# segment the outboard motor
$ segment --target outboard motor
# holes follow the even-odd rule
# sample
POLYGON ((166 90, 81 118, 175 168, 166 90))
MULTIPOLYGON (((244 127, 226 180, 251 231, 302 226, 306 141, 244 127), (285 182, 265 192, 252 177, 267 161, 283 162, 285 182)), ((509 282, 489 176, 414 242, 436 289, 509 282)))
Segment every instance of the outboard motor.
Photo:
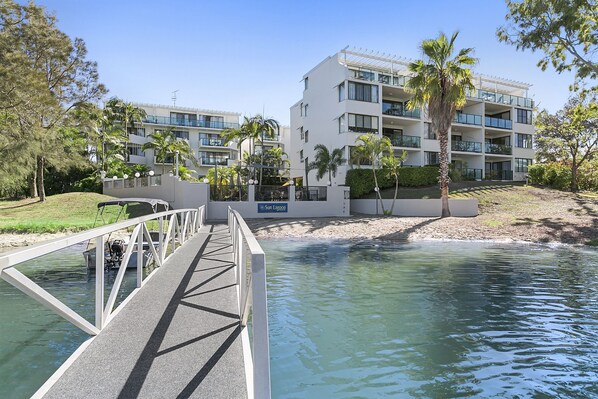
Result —
POLYGON ((109 249, 110 257, 110 262, 111 266, 120 266, 124 254, 125 246, 124 241, 120 239, 116 239, 111 242, 109 249))

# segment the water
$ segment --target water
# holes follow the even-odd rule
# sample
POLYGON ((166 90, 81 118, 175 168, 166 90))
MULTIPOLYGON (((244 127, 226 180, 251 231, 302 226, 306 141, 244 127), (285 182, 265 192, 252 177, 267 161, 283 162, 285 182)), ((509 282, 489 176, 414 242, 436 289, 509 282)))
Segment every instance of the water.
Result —
POLYGON ((486 398, 598 398, 598 252, 590 250, 507 244, 447 243, 386 244, 309 241, 269 240, 261 242, 267 255, 269 300, 272 385, 274 398, 445 398, 465 397, 486 398))
MULTIPOLYGON (((0 279, 0 399, 26 398, 32 395, 53 373, 89 336, 4 281, 0 279)), ((17 269, 76 311, 93 324, 95 315, 95 275, 87 271, 83 257, 84 245, 76 245, 19 265, 17 269)), ((117 301, 117 305, 136 287, 135 270, 126 273, 117 301)), ((106 290, 106 300, 116 275, 116 270, 105 274, 106 290)))

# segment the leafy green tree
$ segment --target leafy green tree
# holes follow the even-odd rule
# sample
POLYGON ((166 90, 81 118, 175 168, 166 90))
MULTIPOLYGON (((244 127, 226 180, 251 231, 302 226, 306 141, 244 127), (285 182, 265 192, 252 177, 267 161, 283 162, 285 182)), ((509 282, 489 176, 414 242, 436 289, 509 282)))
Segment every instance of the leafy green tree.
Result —
POLYGON ((336 177, 338 167, 344 164, 346 160, 343 156, 343 148, 334 148, 331 153, 326 146, 321 144, 319 144, 314 147, 315 155, 315 159, 309 166, 310 169, 317 170, 316 178, 318 181, 327 173, 329 181, 332 181, 332 177, 336 177))
POLYGON ((414 74, 407 83, 406 89, 414 95, 408 102, 408 109, 427 107, 432 129, 439 139, 440 151, 439 155, 440 167, 440 184, 442 208, 441 218, 450 216, 448 197, 449 186, 448 137, 456 111, 466 104, 466 91, 475 89, 471 70, 467 67, 473 65, 478 61, 471 56, 473 49, 469 48, 460 49, 452 59, 455 49, 454 44, 459 32, 454 32, 450 39, 443 33, 436 39, 424 40, 420 45, 425 58, 409 64, 409 70, 414 74))
MULTIPOLYGON (((264 165, 264 141, 267 139, 273 139, 278 133, 280 128, 280 124, 277 120, 270 118, 266 118, 259 114, 251 118, 251 123, 255 125, 255 129, 259 132, 258 136, 261 149, 261 164, 264 165)), ((259 183, 261 186, 263 173, 264 168, 260 168, 259 183)))
POLYGON ((407 158, 407 153, 404 149, 400 157, 395 156, 394 151, 389 155, 383 156, 381 160, 383 168, 386 172, 388 177, 391 177, 395 182, 395 188, 394 195, 390 210, 388 212, 389 216, 393 214, 394 207, 398 194, 400 169, 403 161, 407 158))
POLYGON ((551 115, 545 110, 538 115, 536 122, 535 144, 537 149, 536 158, 539 162, 556 161, 570 165, 571 171, 571 181, 570 188, 573 192, 578 190, 578 170, 587 162, 593 159, 598 153, 598 105, 595 97, 578 96, 571 97, 563 109, 551 115))
POLYGON ((0 89, 0 109, 10 113, 15 118, 17 129, 11 130, 18 135, 8 150, 16 157, 28 158, 23 163, 28 169, 29 181, 32 187, 31 194, 38 194, 41 202, 45 200, 44 171, 48 166, 61 167, 69 157, 69 142, 62 142, 64 129, 71 121, 69 115, 72 110, 85 103, 97 101, 105 92, 104 86, 98 83, 97 64, 86 59, 87 53, 84 42, 77 38, 72 40, 57 28, 55 17, 46 13, 45 9, 31 2, 23 6, 11 0, 3 0, 0 9, 0 89))
POLYGON ((357 142, 356 151, 361 160, 366 160, 370 162, 372 166, 373 177, 375 184, 375 190, 384 215, 387 211, 385 210, 381 195, 376 172, 381 165, 381 160, 385 153, 390 153, 392 150, 391 140, 385 136, 380 137, 370 133, 368 134, 362 135, 357 138, 357 142))
POLYGON ((598 53, 598 5, 596 0, 528 0, 518 1, 506 0, 509 11, 506 17, 507 23, 496 31, 500 41, 513 45, 519 50, 543 51, 544 55, 538 62, 538 66, 544 71, 551 64, 558 73, 574 70, 577 78, 582 79, 587 78, 594 79, 598 78, 598 63, 595 58, 598 53))
MULTIPOLYGON (((273 148, 257 154, 251 155, 245 151, 243 157, 246 165, 259 165, 261 175, 263 180, 261 184, 268 185, 275 185, 280 184, 287 175, 288 167, 289 163, 287 154, 280 148, 273 148)), ((248 169, 246 169, 240 173, 245 176, 251 177, 253 172, 248 169)))
POLYGON ((129 128, 133 127, 137 124, 142 124, 144 119, 147 115, 146 111, 133 105, 133 104, 114 97, 107 102, 104 109, 104 119, 111 125, 106 127, 113 133, 120 131, 124 150, 123 156, 126 161, 128 152, 127 144, 129 140, 129 128))

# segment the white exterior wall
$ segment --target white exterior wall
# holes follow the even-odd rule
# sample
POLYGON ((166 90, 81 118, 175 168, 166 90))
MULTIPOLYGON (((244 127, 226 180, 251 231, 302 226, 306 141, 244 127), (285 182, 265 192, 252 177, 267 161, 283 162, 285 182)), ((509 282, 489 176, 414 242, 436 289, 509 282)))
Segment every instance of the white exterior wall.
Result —
MULTIPOLYGON (((442 209, 441 199, 397 199, 393 211, 393 216, 424 217, 440 217, 442 209)), ((449 206, 452 216, 457 217, 473 217, 478 215, 478 199, 449 199, 449 206)), ((351 212, 366 214, 378 214, 382 215, 382 210, 378 201, 373 199, 353 199, 351 202, 351 212), (378 207, 375 205, 378 202, 378 207)), ((384 199, 384 205, 385 209, 389 210, 392 204, 392 199, 384 199)))
MULTIPOLYGON (((304 89, 302 99, 291 107, 291 142, 292 152, 297 153, 303 150, 303 156, 311 163, 314 154, 313 147, 317 144, 323 144, 330 150, 341 147, 345 147, 345 157, 349 158, 348 146, 354 146, 357 138, 361 133, 345 132, 338 134, 338 116, 345 114, 345 129, 349 126, 348 113, 377 116, 379 121, 378 134, 382 135, 383 128, 402 129, 403 135, 419 137, 420 148, 394 147, 395 153, 400 154, 402 149, 407 151, 408 157, 404 164, 412 166, 422 166, 425 162, 425 152, 440 152, 438 140, 424 138, 426 126, 424 122, 429 122, 426 112, 422 110, 420 118, 383 114, 383 101, 405 102, 410 98, 410 94, 405 91, 403 87, 379 82, 378 77, 382 74, 389 75, 393 72, 400 71, 399 76, 405 75, 407 60, 384 56, 344 51, 327 58, 302 77, 308 80, 308 88, 304 89), (378 103, 373 103, 348 99, 348 81, 378 86, 378 103), (350 75, 350 69, 373 72, 377 78, 373 81, 356 79, 350 75), (345 81, 345 100, 338 102, 338 85, 345 81), (310 133, 308 142, 299 138, 301 129, 310 133), (301 106, 309 105, 308 116, 301 116, 301 106), (357 56, 357 60, 346 59, 349 53, 357 56)), ((459 161, 468 168, 480 170, 485 175, 486 162, 511 161, 511 170, 515 171, 515 158, 534 159, 533 150, 515 148, 515 132, 533 134, 534 130, 533 125, 516 124, 516 108, 531 109, 518 105, 512 105, 506 97, 499 101, 497 96, 492 100, 477 97, 477 93, 487 92, 525 97, 529 86, 523 83, 478 75, 475 79, 476 85, 476 97, 469 97, 461 112, 481 117, 481 124, 454 123, 451 134, 460 135, 463 141, 480 143, 481 152, 450 151, 449 159, 459 161), (485 139, 509 136, 512 147, 512 155, 496 154, 485 154, 485 139), (494 114, 509 111, 513 129, 499 129, 485 126, 485 116, 494 114)), ((336 177, 331 183, 341 185, 345 183, 346 172, 352 167, 348 164, 340 167, 336 177)), ((293 159, 292 168, 299 173, 304 169, 304 164, 299 160, 299 167, 293 159)), ((514 173, 514 180, 524 180, 525 173, 514 173)), ((315 170, 309 173, 309 184, 315 183, 315 170)))

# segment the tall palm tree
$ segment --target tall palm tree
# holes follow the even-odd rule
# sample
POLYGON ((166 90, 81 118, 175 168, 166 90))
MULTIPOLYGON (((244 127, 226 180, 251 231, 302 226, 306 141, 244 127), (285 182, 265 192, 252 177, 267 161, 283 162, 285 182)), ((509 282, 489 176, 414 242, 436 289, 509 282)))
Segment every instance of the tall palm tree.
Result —
MULTIPOLYGON (((272 138, 279 132, 280 126, 279 122, 277 120, 270 118, 266 118, 259 114, 251 118, 251 121, 253 129, 258 132, 258 136, 262 150, 261 164, 263 165, 264 155, 264 140, 267 138, 272 138)), ((261 186, 262 176, 262 168, 260 168, 260 172, 259 183, 261 186)))
POLYGON ((392 151, 391 155, 383 156, 381 160, 384 169, 387 173, 387 176, 393 178, 395 181, 395 188, 393 200, 388 214, 391 215, 393 214, 394 206, 398 195, 399 181, 399 177, 401 165, 403 161, 407 158, 407 152, 403 149, 401 156, 397 157, 392 151))
POLYGON ((153 150, 157 163, 160 163, 162 166, 162 175, 165 171, 164 168, 164 164, 168 155, 171 153, 171 147, 173 140, 177 140, 173 133, 169 129, 164 131, 157 131, 147 136, 152 140, 142 145, 142 150, 145 151, 149 149, 153 150))
POLYGON ((390 139, 385 136, 380 137, 374 134, 368 133, 358 137, 356 142, 357 144, 356 148, 360 158, 371 162, 376 193, 379 201, 380 201, 382 210, 384 214, 386 213, 379 188, 376 171, 378 167, 385 152, 390 153, 392 145, 390 139))
POLYGON ((409 69, 413 75, 406 85, 406 89, 414 95, 408 103, 408 109, 427 107, 433 130, 438 136, 440 147, 440 184, 442 208, 441 218, 450 216, 448 197, 449 170, 448 163, 448 135, 457 110, 466 104, 466 92, 475 89, 472 73, 468 67, 477 64, 477 59, 472 57, 473 48, 465 48, 458 51, 456 56, 451 58, 455 50, 454 44, 459 32, 454 32, 450 39, 443 33, 436 39, 424 40, 420 46, 425 58, 409 64, 409 69))
POLYGON ((136 123, 141 124, 147 115, 146 111, 133 105, 132 103, 124 101, 115 97, 109 100, 106 104, 107 113, 113 124, 117 122, 121 124, 123 128, 122 134, 124 139, 125 144, 124 148, 125 154, 125 160, 127 155, 128 127, 133 127, 136 123))
POLYGON ((331 153, 326 146, 321 144, 319 144, 314 147, 315 155, 315 160, 309 164, 309 168, 313 170, 317 170, 316 179, 319 181, 327 172, 329 181, 332 181, 332 177, 336 177, 338 167, 344 164, 346 160, 343 156, 343 148, 334 148, 331 153))

